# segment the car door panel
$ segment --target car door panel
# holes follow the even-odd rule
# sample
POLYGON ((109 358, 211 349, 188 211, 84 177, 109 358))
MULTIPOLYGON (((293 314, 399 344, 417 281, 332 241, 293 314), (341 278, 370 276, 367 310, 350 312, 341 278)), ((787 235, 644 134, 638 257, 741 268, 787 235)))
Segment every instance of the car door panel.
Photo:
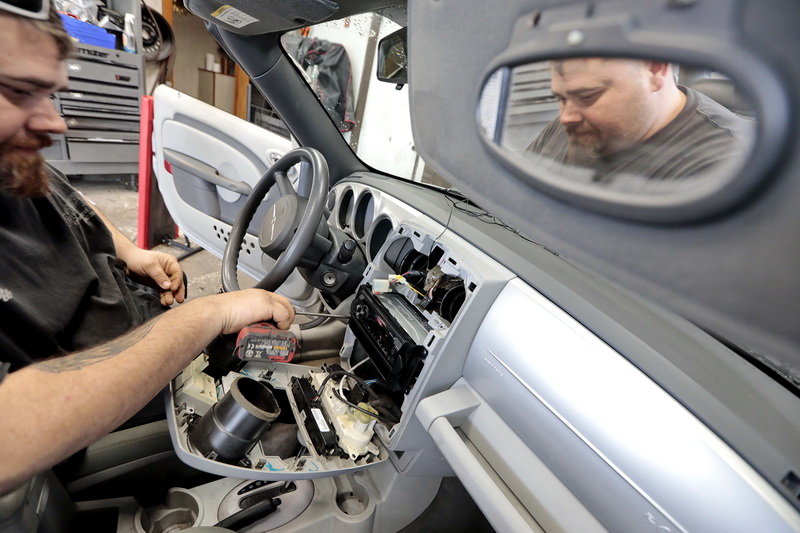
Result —
MULTIPOLYGON (((165 203, 174 220, 187 236, 221 258, 232 225, 251 191, 271 164, 292 147, 289 140, 165 86, 160 86, 155 93, 153 146, 155 155, 154 170, 165 203)), ((249 224, 240 260, 241 269, 254 277, 263 277, 266 268, 262 263, 263 256, 257 249, 257 235, 260 223, 278 193, 271 191, 264 200, 249 224)), ((267 268, 272 260, 266 259, 267 268)))

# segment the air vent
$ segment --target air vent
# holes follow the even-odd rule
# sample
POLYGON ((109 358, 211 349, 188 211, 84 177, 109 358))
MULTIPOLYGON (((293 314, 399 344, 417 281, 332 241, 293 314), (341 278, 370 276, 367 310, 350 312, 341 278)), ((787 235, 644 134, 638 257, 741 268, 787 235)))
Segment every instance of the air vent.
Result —
POLYGON ((388 266, 391 267, 395 274, 402 274, 402 262, 409 252, 414 251, 414 245, 410 238, 402 238, 394 241, 389 247, 384 255, 384 259, 388 266))
POLYGON ((465 302, 466 292, 462 281, 461 285, 457 285, 447 290, 442 297, 440 307, 440 315, 445 319, 452 322, 465 302))
POLYGON ((388 217, 384 216, 378 218, 372 228, 367 248, 370 261, 374 260, 378 252, 394 228, 392 221, 388 217))

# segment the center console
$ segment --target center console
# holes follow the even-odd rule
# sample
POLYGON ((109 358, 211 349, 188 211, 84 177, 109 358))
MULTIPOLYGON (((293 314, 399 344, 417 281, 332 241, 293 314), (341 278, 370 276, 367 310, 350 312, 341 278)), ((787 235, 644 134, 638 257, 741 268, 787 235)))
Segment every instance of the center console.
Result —
MULTIPOLYGON (((334 514, 370 513, 377 498, 392 496, 405 501, 421 500, 413 509, 420 511, 429 505, 442 477, 453 472, 413 415, 419 400, 458 379, 477 321, 509 275, 504 270, 485 264, 489 259, 434 222, 416 216, 401 205, 384 202, 371 231, 362 223, 359 243, 368 249, 369 264, 354 295, 335 309, 336 319, 347 323, 335 362, 316 363, 304 359, 304 332, 293 326, 296 339, 282 331, 271 335, 269 326, 251 328, 258 335, 239 339, 224 366, 202 354, 169 386, 168 419, 173 446, 182 461, 199 470, 225 477, 212 488, 201 487, 189 490, 202 501, 210 490, 230 506, 215 519, 238 514, 254 501, 266 509, 273 499, 293 504, 280 503, 276 515, 287 515, 325 493, 335 498, 334 514), (398 488, 413 481, 414 487, 398 488)), ((344 217, 333 208, 332 222, 347 230, 344 217)), ((363 198, 351 183, 346 190, 352 198, 363 198)), ((194 521, 195 525, 216 523, 207 516, 194 521)), ((380 202, 377 190, 370 190, 371 201, 380 202)), ((338 186, 339 202, 345 203, 347 196, 338 186)), ((216 505, 207 501, 200 508, 216 505)))
POLYGON ((312 479, 350 473, 387 460, 393 446, 392 430, 403 419, 403 405, 430 358, 434 357, 468 296, 477 289, 477 282, 445 246, 434 241, 431 235, 404 225, 385 243, 384 250, 368 267, 366 276, 350 303, 348 324, 340 353, 341 363, 316 366, 292 363, 291 351, 303 347, 278 330, 258 329, 258 335, 239 339, 230 371, 220 372, 206 354, 200 356, 171 383, 168 416, 174 446, 182 461, 200 470, 234 478, 275 481, 312 479))

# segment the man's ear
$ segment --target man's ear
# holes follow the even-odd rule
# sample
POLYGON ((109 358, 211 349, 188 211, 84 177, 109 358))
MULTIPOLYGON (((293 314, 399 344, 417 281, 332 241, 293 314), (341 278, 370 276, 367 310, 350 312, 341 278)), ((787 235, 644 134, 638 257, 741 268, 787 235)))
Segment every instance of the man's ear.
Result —
POLYGON ((660 61, 648 61, 647 65, 651 88, 655 92, 659 90, 663 87, 667 80, 672 75, 670 65, 668 62, 660 61))

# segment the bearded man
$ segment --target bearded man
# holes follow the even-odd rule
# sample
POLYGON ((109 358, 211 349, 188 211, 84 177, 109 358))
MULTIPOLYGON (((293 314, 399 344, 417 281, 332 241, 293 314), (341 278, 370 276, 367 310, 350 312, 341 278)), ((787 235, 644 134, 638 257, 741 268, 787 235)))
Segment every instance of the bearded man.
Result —
POLYGON ((0 128, 0 253, 3 257, 0 267, 0 343, 3 347, 2 360, 10 363, 12 371, 39 359, 67 353, 108 340, 143 322, 174 302, 183 302, 185 291, 183 273, 176 259, 168 254, 139 249, 87 203, 80 193, 71 187, 64 176, 45 163, 39 150, 51 144, 50 134, 64 133, 67 125, 54 108, 51 95, 66 88, 67 80, 64 61, 73 47, 54 9, 45 20, 23 18, 0 11, 0 128), (138 289, 127 281, 129 276, 158 288, 160 298, 138 289))
MULTIPOLYGON (((248 324, 270 320, 287 330, 295 315, 286 297, 254 289, 199 298, 142 323, 152 312, 127 286, 124 272, 151 280, 161 291, 154 303, 167 305, 184 300, 183 274, 174 257, 137 248, 87 204, 67 180, 45 164, 38 150, 49 143, 49 135, 65 132, 65 123, 55 110, 50 96, 67 86, 64 61, 72 46, 57 13, 48 0, 0 0, 0 143, 0 381, 0 497, 14 490, 18 496, 6 498, 6 503, 30 506, 30 514, 12 515, 10 519, 33 516, 55 493, 33 482, 37 475, 81 450, 129 419, 178 374, 220 333, 236 333, 248 324), (50 496, 28 494, 35 488, 50 496)), ((125 431, 137 453, 147 453, 148 446, 138 446, 144 436, 171 446, 165 423, 156 422, 125 431)), ((125 439, 121 437, 107 447, 114 457, 125 439)))
POLYGON ((554 163, 592 169, 592 181, 609 184, 622 174, 653 180, 675 180, 702 175, 745 155, 750 144, 752 124, 695 90, 677 85, 672 67, 666 62, 630 59, 590 57, 551 61, 551 90, 560 103, 559 113, 526 150, 525 155, 545 164, 554 163))

